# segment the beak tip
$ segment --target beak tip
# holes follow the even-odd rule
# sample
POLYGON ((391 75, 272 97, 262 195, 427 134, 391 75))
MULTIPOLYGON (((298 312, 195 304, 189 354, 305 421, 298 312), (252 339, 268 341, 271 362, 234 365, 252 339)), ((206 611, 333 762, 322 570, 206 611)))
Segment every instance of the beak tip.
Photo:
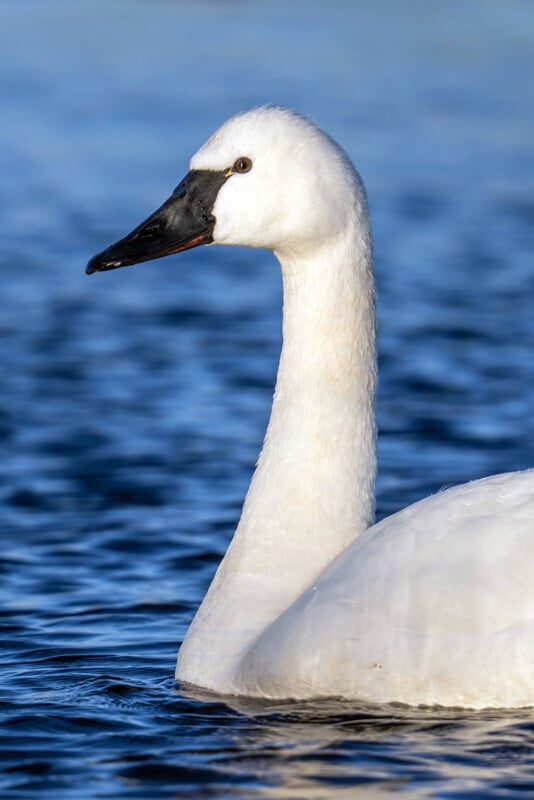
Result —
POLYGON ((102 253, 99 253, 91 258, 88 262, 85 271, 87 275, 90 275, 101 270, 103 266, 102 253))
POLYGON ((89 275, 102 271, 106 271, 120 267, 125 265, 124 261, 118 260, 112 260, 104 258, 104 256, 107 251, 100 253, 90 259, 86 266, 85 273, 89 275))

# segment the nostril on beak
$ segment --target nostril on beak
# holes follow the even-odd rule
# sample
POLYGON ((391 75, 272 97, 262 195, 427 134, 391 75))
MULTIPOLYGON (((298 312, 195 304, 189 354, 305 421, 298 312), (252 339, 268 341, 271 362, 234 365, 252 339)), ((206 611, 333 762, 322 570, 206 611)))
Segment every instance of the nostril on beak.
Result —
POLYGON ((180 199, 186 196, 187 192, 187 181, 184 179, 176 188, 173 193, 173 196, 180 199))
POLYGON ((143 229, 139 234, 138 238, 143 239, 149 239, 154 237, 161 233, 164 230, 165 226, 163 223, 158 223, 143 229))

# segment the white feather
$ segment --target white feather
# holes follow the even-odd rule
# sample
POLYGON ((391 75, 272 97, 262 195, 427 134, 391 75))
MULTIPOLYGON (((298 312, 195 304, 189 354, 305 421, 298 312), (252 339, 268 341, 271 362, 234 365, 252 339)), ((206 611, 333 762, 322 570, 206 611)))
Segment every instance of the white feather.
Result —
POLYGON ((374 403, 376 380, 375 308, 370 224, 362 181, 342 149, 310 121, 286 109, 263 107, 233 117, 192 157, 192 169, 226 169, 241 155, 253 160, 251 172, 232 175, 219 192, 215 206, 214 242, 272 248, 281 263, 284 289, 283 345, 270 420, 265 441, 235 535, 179 652, 177 679, 221 693, 273 698, 311 698, 323 696, 473 707, 534 705, 534 470, 497 476, 450 489, 414 505, 373 526, 376 459, 374 403))

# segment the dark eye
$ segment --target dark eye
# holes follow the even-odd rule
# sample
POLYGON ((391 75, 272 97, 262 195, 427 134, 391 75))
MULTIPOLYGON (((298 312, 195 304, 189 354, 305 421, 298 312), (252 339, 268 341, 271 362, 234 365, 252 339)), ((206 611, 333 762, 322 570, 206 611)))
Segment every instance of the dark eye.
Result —
POLYGON ((238 173, 245 173, 251 170, 252 166, 252 162, 250 158, 246 157, 239 157, 235 162, 232 169, 238 173))

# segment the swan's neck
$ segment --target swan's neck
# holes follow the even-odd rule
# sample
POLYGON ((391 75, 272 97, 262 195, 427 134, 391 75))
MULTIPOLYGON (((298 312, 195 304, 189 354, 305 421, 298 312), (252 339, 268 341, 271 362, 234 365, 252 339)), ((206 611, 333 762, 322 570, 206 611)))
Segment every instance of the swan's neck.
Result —
POLYGON ((284 293, 283 344, 271 416, 264 444, 235 536, 182 646, 177 672, 178 678, 221 691, 232 691, 231 674, 242 652, 250 646, 254 638, 290 604, 349 542, 372 523, 374 514, 374 487, 376 466, 374 405, 376 364, 374 290, 370 236, 364 221, 313 253, 277 254, 282 266, 284 293))
POLYGON ((287 536, 306 535, 304 549, 308 560, 312 550, 316 550, 318 561, 326 563, 356 535, 372 524, 374 515, 374 489, 376 468, 374 403, 376 376, 374 289, 369 253, 364 256, 340 240, 336 244, 303 260, 282 258, 284 290, 283 344, 271 416, 263 449, 245 507, 246 512, 255 514, 258 506, 265 512, 279 508, 287 522, 287 536))

